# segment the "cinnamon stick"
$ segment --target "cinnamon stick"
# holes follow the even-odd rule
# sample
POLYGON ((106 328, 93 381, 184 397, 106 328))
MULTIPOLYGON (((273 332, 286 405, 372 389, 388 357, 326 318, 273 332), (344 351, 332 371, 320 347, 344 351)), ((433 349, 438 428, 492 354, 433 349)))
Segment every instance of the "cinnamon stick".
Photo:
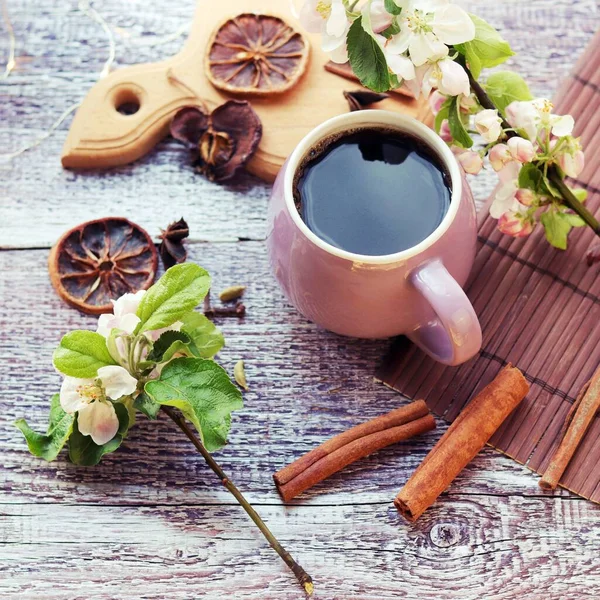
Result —
POLYGON ((600 407, 600 368, 598 368, 590 381, 586 384, 567 417, 566 422, 567 426, 560 444, 553 456, 539 483, 540 488, 547 490, 555 490, 569 463, 583 439, 600 407))
POLYGON ((375 419, 357 426, 330 439, 273 475, 274 481, 284 501, 288 501, 348 465, 382 448, 435 428, 435 422, 424 401, 419 400, 375 419))
POLYGON ((455 420, 413 474, 394 500, 394 504, 407 520, 416 521, 485 445, 512 411, 525 397, 530 387, 518 369, 509 365, 500 371, 496 378, 473 399, 455 420))

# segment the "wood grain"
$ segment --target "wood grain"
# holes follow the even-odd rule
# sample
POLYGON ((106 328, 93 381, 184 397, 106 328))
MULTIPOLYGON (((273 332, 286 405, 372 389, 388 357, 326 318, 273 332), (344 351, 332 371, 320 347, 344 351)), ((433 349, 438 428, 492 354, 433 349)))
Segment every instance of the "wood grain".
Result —
MULTIPOLYGON (((446 427, 441 421, 437 431, 384 450, 345 469, 284 507, 271 481, 272 473, 334 434, 399 406, 400 396, 372 381, 372 375, 389 342, 352 340, 329 334, 306 322, 287 305, 269 274, 263 241, 268 187, 249 175, 225 187, 212 184, 192 172, 184 149, 168 140, 134 164, 100 173, 62 171, 59 159, 68 121, 43 145, 9 162, 0 159, 0 248, 19 248, 0 253, 0 597, 14 599, 190 599, 291 600, 303 597, 293 578, 171 423, 140 420, 121 449, 93 470, 76 468, 63 457, 51 465, 29 456, 12 420, 24 415, 39 429, 45 426, 48 400, 61 381, 50 365, 51 353, 63 333, 75 327, 92 328, 95 321, 63 305, 51 289, 45 266, 49 246, 69 227, 89 219, 114 214, 130 217, 154 234, 175 218, 185 216, 191 227, 190 257, 213 272, 216 290, 236 283, 248 284, 246 319, 221 321, 228 342, 219 359, 228 369, 244 358, 250 387, 243 410, 234 415, 230 444, 216 456, 280 538, 316 579, 316 597, 322 600, 514 600, 582 600, 599 597, 597 507, 562 492, 542 496, 527 469, 489 449, 482 451, 416 526, 402 523, 391 500, 446 427)), ((17 69, 0 87, 0 145, 5 153, 40 135, 66 107, 80 100, 95 81, 108 52, 102 28, 76 10, 76 1, 6 0, 17 38, 17 69)), ((473 1, 460 3, 500 28, 519 54, 510 63, 530 80, 535 93, 550 97, 600 22, 594 0, 473 1)), ((176 53, 184 39, 152 47, 149 42, 170 34, 189 21, 196 1, 184 0, 166 5, 155 0, 99 0, 93 4, 116 28, 118 66, 161 60, 176 53)), ((479 201, 485 200, 495 183, 493 173, 478 177, 473 186, 479 201)), ((6 29, 0 29, 0 60, 7 54, 6 29)))

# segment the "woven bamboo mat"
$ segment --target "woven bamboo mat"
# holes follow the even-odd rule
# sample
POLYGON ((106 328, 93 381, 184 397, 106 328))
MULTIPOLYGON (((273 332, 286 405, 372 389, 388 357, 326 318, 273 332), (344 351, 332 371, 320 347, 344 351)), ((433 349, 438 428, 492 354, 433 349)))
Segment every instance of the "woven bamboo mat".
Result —
MULTIPOLYGON (((471 397, 491 381, 507 361, 518 366, 531 384, 530 394, 491 440, 489 444, 537 472, 543 471, 557 445, 565 417, 579 390, 600 364, 600 265, 587 266, 585 256, 588 249, 599 240, 589 228, 573 230, 566 253, 547 245, 541 226, 529 238, 514 239, 497 232, 495 220, 485 215, 479 225, 479 250, 466 290, 480 319, 483 332, 483 347, 478 356, 460 367, 443 367, 401 338, 396 342, 377 375, 378 379, 411 398, 424 398, 434 412, 452 422, 471 397)), ((573 114, 577 124, 576 135, 581 136, 588 164, 578 180, 569 183, 588 190, 587 206, 600 218, 600 36, 598 32, 555 98, 555 112, 573 114)), ((561 481, 562 486, 586 498, 600 503, 600 417, 597 416, 561 481)))

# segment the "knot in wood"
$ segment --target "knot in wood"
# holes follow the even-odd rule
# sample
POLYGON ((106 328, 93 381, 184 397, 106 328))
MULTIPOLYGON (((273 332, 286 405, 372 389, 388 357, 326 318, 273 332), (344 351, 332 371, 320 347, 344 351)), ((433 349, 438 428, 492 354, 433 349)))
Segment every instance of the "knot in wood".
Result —
POLYGON ((444 548, 452 546, 460 542, 462 537, 461 527, 459 525, 450 523, 442 523, 434 525, 429 534, 432 543, 437 547, 444 548))

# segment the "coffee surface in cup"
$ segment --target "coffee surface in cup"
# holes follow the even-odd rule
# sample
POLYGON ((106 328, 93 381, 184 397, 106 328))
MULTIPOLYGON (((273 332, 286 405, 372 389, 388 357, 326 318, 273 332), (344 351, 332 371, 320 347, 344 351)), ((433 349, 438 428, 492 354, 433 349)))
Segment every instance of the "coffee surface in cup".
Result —
POLYGON ((430 235, 440 224, 448 210, 451 198, 450 177, 433 151, 417 138, 393 129, 367 127, 336 134, 319 142, 302 161, 296 173, 294 184, 294 195, 297 207, 305 223, 320 238, 338 248, 355 253, 375 256, 395 253, 413 247, 430 235))

